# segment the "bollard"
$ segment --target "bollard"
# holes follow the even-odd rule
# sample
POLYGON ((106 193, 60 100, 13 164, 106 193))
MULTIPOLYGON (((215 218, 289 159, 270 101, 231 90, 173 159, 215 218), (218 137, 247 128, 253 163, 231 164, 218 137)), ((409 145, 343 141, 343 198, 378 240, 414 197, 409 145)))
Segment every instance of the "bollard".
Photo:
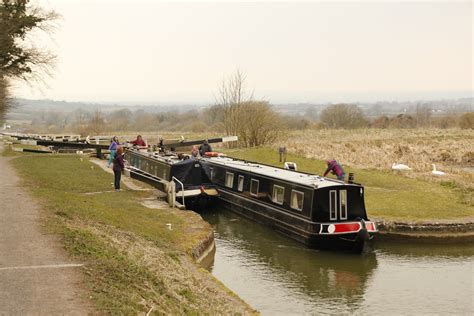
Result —
POLYGON ((170 181, 168 184, 168 191, 167 189, 168 196, 168 200, 169 206, 174 208, 175 207, 176 193, 175 189, 176 189, 174 181, 170 181))

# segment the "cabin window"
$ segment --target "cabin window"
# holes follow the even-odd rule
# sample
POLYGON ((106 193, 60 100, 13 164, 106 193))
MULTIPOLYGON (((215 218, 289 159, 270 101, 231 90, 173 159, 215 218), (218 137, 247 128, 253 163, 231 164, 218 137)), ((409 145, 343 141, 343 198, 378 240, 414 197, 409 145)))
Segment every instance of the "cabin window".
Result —
POLYGON ((229 172, 226 172, 225 185, 226 187, 231 188, 233 187, 234 174, 229 172))
POLYGON ((301 210, 303 209, 304 193, 299 191, 293 190, 292 189, 291 196, 291 208, 302 211, 301 210))
POLYGON ((337 219, 337 215, 336 211, 337 207, 337 191, 333 190, 332 190, 330 191, 329 192, 329 206, 330 220, 335 220, 337 219))
POLYGON ((275 185, 274 184, 273 189, 272 201, 275 203, 282 205, 284 201, 284 194, 285 188, 281 186, 275 185))
POLYGON ((243 191, 244 180, 244 176, 240 175, 238 177, 238 191, 241 192, 243 191))
POLYGON ((251 179, 250 194, 250 195, 254 196, 258 196, 259 188, 259 180, 253 179, 251 179))
POLYGON ((345 190, 341 190, 339 191, 340 197, 340 219, 347 219, 347 191, 345 190))

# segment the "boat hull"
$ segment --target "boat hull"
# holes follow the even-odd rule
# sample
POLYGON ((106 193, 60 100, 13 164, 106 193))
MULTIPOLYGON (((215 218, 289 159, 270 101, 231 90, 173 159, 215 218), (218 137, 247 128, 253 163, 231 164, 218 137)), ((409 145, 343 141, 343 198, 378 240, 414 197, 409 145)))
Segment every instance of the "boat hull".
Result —
POLYGON ((312 248, 334 250, 342 250, 360 253, 366 248, 369 241, 373 239, 375 232, 375 225, 371 231, 366 228, 365 222, 331 223, 320 223, 296 216, 292 214, 265 204, 219 188, 219 200, 225 203, 231 211, 236 213, 251 220, 270 227, 276 231, 308 246, 312 248), (345 232, 336 232, 330 233, 326 228, 334 224, 337 225, 355 225, 356 229, 349 230, 345 232))

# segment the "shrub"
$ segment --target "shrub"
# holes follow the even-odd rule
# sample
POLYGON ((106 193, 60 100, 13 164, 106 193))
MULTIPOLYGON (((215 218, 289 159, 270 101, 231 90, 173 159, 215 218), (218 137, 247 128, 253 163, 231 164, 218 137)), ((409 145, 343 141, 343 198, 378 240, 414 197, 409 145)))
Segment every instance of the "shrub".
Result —
POLYGON ((474 112, 464 113, 460 118, 459 125, 461 129, 474 129, 474 112))
POLYGON ((332 105, 323 110, 321 116, 321 122, 325 124, 329 128, 342 128, 346 129, 357 128, 367 126, 367 120, 364 115, 361 109, 357 105, 345 104, 335 104, 337 105, 332 105))

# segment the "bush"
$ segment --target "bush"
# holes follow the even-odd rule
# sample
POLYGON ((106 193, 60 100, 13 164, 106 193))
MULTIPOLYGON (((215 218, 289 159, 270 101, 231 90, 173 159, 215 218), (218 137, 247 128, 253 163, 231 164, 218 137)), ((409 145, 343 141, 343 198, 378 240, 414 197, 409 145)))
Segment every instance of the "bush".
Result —
POLYGON ((272 110, 267 101, 248 101, 240 104, 239 110, 235 121, 237 134, 241 143, 242 144, 247 147, 253 147, 268 144, 274 141, 282 127, 281 118, 276 112, 272 110))
POLYGON ((460 118, 459 125, 461 129, 474 129, 474 112, 464 113, 460 118))
POLYGON ((325 124, 329 128, 342 128, 346 129, 357 128, 367 126, 367 120, 364 115, 361 109, 357 105, 345 104, 335 104, 337 105, 332 105, 323 110, 321 116, 321 122, 325 124))
POLYGON ((377 128, 384 129, 389 127, 390 123, 390 119, 386 116, 385 115, 377 118, 373 121, 371 125, 373 128, 377 128))

